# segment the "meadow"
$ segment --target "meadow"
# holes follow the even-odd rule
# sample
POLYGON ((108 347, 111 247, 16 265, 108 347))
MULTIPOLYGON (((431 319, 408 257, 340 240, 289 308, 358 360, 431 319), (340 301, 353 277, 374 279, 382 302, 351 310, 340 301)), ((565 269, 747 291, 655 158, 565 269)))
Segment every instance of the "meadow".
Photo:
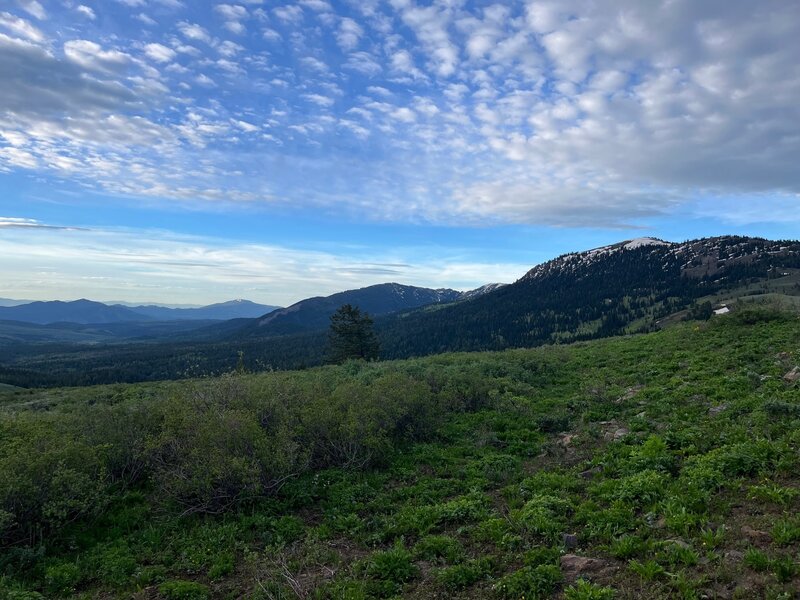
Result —
POLYGON ((529 598, 793 598, 800 594, 800 385, 800 324, 796 315, 765 307, 744 307, 731 314, 647 334, 499 352, 445 354, 401 361, 348 363, 293 372, 245 373, 185 381, 40 390, 0 389, 0 599, 79 598, 204 599, 529 598))

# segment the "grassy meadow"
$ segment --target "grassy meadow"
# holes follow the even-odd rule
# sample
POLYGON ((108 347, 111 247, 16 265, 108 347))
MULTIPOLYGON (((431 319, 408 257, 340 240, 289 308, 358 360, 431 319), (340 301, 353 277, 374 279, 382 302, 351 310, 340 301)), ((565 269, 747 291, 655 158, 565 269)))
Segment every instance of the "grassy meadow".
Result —
POLYGON ((706 322, 685 323, 651 334, 505 352, 450 354, 395 362, 353 363, 294 372, 242 373, 191 381, 44 390, 0 389, 0 599, 79 598, 195 599, 564 598, 570 600, 656 598, 792 598, 800 596, 800 385, 791 373, 800 362, 800 319, 788 313, 753 306, 706 322))

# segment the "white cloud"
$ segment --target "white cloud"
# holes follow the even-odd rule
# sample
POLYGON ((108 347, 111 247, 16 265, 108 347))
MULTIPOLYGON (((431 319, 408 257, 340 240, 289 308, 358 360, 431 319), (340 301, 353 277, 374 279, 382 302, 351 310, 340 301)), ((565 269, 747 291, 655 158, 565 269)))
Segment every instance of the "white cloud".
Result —
POLYGON ((340 23, 337 35, 337 42, 344 51, 349 51, 355 48, 358 44, 360 39, 364 33, 361 27, 357 22, 350 18, 343 18, 340 23))
POLYGON ((64 54, 68 59, 89 70, 109 72, 110 71, 118 71, 128 65, 131 61, 131 57, 126 53, 116 50, 105 50, 97 43, 87 40, 70 40, 64 44, 64 54))
POLYGON ((208 31, 200 25, 184 21, 180 21, 177 26, 179 30, 187 39, 195 41, 201 41, 208 44, 212 44, 213 40, 208 31))
MULTIPOLYGON (((180 298, 194 298, 200 303, 224 301, 236 297, 286 306, 305 298, 391 281, 420 286, 471 289, 490 281, 511 281, 525 273, 529 264, 472 262, 428 248, 396 248, 389 252, 371 248, 344 248, 329 252, 264 244, 249 244, 219 239, 188 236, 157 230, 63 228, 16 217, 0 239, 0 252, 7 260, 5 293, 15 297, 71 300, 86 296, 98 301, 173 302, 180 298)), ((0 227, 10 219, 0 217, 0 227)))
POLYGON ((45 40, 44 34, 38 29, 26 20, 17 17, 7 12, 2 12, 0 15, 0 27, 4 27, 7 30, 16 35, 21 36, 31 41, 39 43, 45 40))
POLYGON ((41 3, 35 0, 17 0, 17 4, 25 11, 37 19, 42 20, 47 19, 47 13, 41 3))
POLYGON ((85 5, 78 5, 75 10, 80 13, 90 20, 96 20, 96 15, 93 9, 85 5))
POLYGON ((148 43, 144 49, 146 54, 150 59, 160 63, 168 62, 174 59, 176 55, 175 51, 161 44, 155 43, 148 43))

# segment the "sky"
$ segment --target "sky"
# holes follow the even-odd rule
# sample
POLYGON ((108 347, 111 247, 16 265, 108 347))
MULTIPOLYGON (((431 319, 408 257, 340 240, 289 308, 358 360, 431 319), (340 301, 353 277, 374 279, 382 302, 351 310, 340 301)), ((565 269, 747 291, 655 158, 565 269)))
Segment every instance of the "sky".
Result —
POLYGON ((473 288, 489 282, 513 282, 533 266, 561 254, 644 236, 673 241, 728 234, 797 239, 800 229, 800 8, 794 0, 582 0, 479 2, 460 0, 244 0, 228 3, 181 0, 0 0, 0 297, 200 304, 243 298, 276 305, 387 281, 430 287, 473 288))

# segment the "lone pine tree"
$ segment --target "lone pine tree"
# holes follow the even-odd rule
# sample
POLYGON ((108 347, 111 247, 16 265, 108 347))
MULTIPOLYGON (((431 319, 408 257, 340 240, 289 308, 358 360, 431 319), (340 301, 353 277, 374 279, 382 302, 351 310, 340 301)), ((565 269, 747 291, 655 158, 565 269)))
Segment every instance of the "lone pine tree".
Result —
POLYGON ((329 343, 329 357, 331 362, 340 363, 348 359, 359 359, 372 360, 378 358, 379 350, 379 343, 373 327, 373 321, 367 313, 363 312, 356 306, 345 304, 338 309, 330 318, 329 343))

